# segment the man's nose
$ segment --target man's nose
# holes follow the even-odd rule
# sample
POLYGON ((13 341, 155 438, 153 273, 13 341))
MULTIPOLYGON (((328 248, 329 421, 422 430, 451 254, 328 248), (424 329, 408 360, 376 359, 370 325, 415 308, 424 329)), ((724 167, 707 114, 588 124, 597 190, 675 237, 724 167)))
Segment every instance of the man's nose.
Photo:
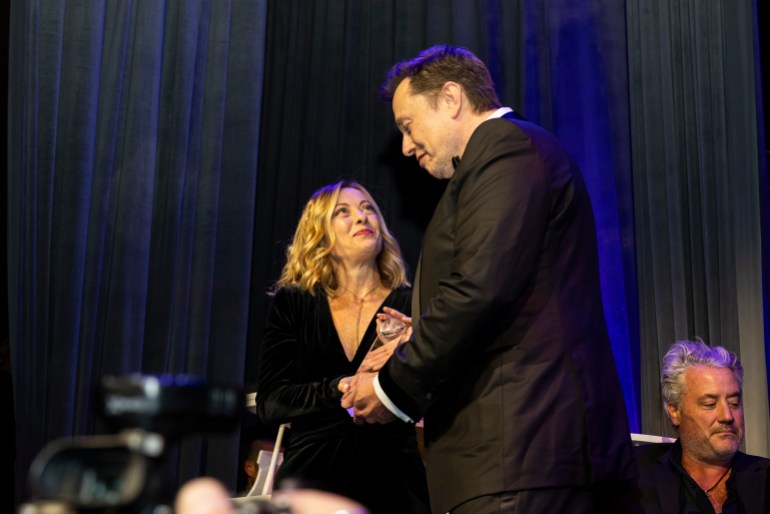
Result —
POLYGON ((719 402, 718 411, 719 421, 726 423, 730 423, 734 421, 735 417, 733 411, 733 409, 728 402, 724 401, 725 402, 719 402))
POLYGON ((410 136, 404 134, 402 140, 402 152, 405 156, 409 157, 415 153, 415 148, 416 146, 410 136))

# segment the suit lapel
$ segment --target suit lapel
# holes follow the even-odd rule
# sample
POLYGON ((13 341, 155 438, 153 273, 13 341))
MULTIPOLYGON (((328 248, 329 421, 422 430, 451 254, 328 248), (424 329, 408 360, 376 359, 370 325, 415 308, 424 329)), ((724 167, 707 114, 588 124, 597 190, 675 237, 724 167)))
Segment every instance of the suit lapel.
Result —
POLYGON ((418 260, 412 293, 412 302, 411 306, 412 324, 414 326, 419 322, 421 310, 420 295, 421 267, 423 254, 421 250, 418 260))

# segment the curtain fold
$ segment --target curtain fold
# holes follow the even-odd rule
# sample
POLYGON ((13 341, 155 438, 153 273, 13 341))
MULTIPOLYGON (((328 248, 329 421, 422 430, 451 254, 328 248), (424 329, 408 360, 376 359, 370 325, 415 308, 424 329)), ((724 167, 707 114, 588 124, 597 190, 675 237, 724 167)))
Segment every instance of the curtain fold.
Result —
MULTIPOLYGON (((58 437, 103 431, 91 395, 102 375, 133 373, 186 373, 226 382, 255 379, 259 341, 269 301, 265 293, 276 278, 303 204, 315 188, 344 177, 359 180, 373 192, 412 267, 417 262, 422 232, 444 187, 403 156, 389 104, 377 100, 377 90, 389 66, 435 43, 467 46, 488 64, 503 102, 557 134, 582 168, 595 208, 606 315, 632 429, 671 435, 660 401, 658 378, 661 357, 673 340, 698 336, 738 352, 746 368, 747 451, 770 455, 765 294, 769 210, 757 43, 756 0, 737 2, 728 9, 718 2, 643 0, 549 0, 314 0, 123 0, 11 0, 8 92, 8 222, 9 312, 17 427, 17 500, 28 498, 23 486, 31 459, 46 443, 58 437)), ((169 456, 174 481, 211 473, 232 486, 239 462, 235 437, 190 438, 169 456)))
POLYGON ((766 165, 760 157, 764 151, 756 107, 762 93, 754 88, 759 57, 755 50, 755 3, 743 1, 726 7, 720 3, 693 0, 678 2, 628 0, 629 68, 631 127, 638 262, 644 428, 647 432, 674 435, 662 408, 659 383, 660 361, 673 341, 701 336, 707 343, 723 345, 739 355, 745 368, 744 399, 747 451, 762 455, 770 455, 770 428, 768 416, 765 315, 762 269, 767 257, 762 254, 762 225, 768 202, 766 165))
POLYGON ((602 290, 606 318, 616 364, 621 379, 631 430, 640 431, 640 411, 637 295, 633 208, 632 174, 628 112, 627 52, 624 5, 611 1, 571 2, 552 2, 546 7, 542 1, 524 1, 525 24, 521 28, 524 51, 521 70, 523 99, 521 108, 526 117, 552 131, 561 141, 579 164, 592 200, 597 228, 602 290))
MULTIPOLYGON (((247 336, 264 45, 266 0, 124 1, 46 0, 12 1, 9 97, 9 249, 11 328, 17 415, 17 499, 28 498, 22 486, 32 457, 49 441, 66 435, 100 433, 103 429, 96 412, 93 393, 103 375, 183 373, 214 381, 239 384, 242 380, 247 336)), ((210 473, 232 485, 239 462, 237 436, 202 439, 192 436, 170 455, 172 482, 210 473)))

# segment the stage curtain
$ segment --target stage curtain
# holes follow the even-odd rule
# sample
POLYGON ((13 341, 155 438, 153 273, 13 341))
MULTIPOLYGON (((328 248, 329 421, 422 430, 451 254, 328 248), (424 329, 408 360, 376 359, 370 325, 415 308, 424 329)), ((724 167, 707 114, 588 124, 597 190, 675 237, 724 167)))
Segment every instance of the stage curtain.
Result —
MULTIPOLYGON (((583 169, 596 213, 605 309, 632 430, 670 434, 661 411, 658 380, 660 357, 673 340, 697 336, 739 352, 746 368, 747 450, 769 455, 764 292, 768 226, 767 172, 758 77, 756 2, 738 1, 728 9, 716 2, 521 0, 153 0, 12 0, 8 84, 8 240, 9 316, 17 418, 17 481, 20 500, 31 457, 53 438, 99 431, 92 393, 102 375, 132 373, 188 373, 223 381, 254 380, 270 285, 276 279, 304 201, 320 186, 346 177, 357 179, 373 191, 411 266, 417 261, 422 233, 443 186, 403 156, 389 104, 378 100, 377 89, 390 65, 438 42, 467 46, 488 63, 503 102, 557 134, 583 169)), ((191 439, 171 460, 176 480, 206 473, 232 483, 239 464, 234 438, 191 439)))
MULTIPOLYGON (((266 0, 109 1, 105 0, 12 0, 10 29, 8 223, 10 320, 17 420, 17 496, 20 501, 27 499, 26 478, 31 459, 47 443, 56 438, 95 433, 102 428, 95 409, 94 392, 103 375, 182 373, 213 381, 240 384, 243 376, 247 330, 264 48, 266 0)), ((169 475, 179 480, 208 473, 231 483, 239 465, 236 436, 191 439, 170 453, 169 475)))
MULTIPOLYGON (((265 293, 279 273, 286 244, 291 238, 303 204, 316 188, 344 177, 356 178, 373 191, 413 270, 419 254, 421 236, 443 185, 400 154, 401 141, 388 103, 378 100, 378 89, 390 66, 433 44, 444 43, 468 47, 488 64, 503 102, 557 134, 583 169, 593 201, 600 244, 602 284, 609 327, 632 427, 639 428, 638 339, 627 85, 624 3, 597 0, 575 1, 433 0, 320 1, 284 0, 269 3, 265 87, 258 181, 252 321, 248 363, 256 363, 260 333, 269 301, 265 293)), ((256 376, 256 366, 246 372, 256 376)))
POLYGON ((659 381, 660 362, 672 341, 699 337, 713 345, 723 345, 740 356, 745 370, 744 405, 746 420, 746 450, 756 454, 770 456, 770 439, 766 355, 767 341, 763 270, 768 267, 766 258, 768 193, 760 80, 756 3, 748 1, 730 3, 698 1, 628 0, 629 86, 640 314, 643 426, 648 433, 675 435, 662 408, 659 381))

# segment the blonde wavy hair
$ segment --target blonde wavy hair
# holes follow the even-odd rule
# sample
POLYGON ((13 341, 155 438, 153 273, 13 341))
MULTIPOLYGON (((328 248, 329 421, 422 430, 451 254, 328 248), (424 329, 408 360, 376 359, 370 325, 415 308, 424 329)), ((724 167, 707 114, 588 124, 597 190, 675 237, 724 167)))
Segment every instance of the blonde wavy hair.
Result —
POLYGON ((332 226, 332 217, 342 189, 351 188, 360 191, 371 204, 378 218, 382 242, 382 248, 376 259, 381 281, 389 289, 410 285, 407 279, 405 266, 399 245, 389 230, 378 206, 368 191, 360 183, 345 180, 322 187, 315 192, 305 206, 301 216, 292 241, 286 251, 286 263, 283 268, 279 279, 274 286, 273 293, 287 286, 297 287, 314 295, 317 288, 322 287, 329 296, 336 296, 340 289, 333 264, 332 253, 336 238, 332 226))

